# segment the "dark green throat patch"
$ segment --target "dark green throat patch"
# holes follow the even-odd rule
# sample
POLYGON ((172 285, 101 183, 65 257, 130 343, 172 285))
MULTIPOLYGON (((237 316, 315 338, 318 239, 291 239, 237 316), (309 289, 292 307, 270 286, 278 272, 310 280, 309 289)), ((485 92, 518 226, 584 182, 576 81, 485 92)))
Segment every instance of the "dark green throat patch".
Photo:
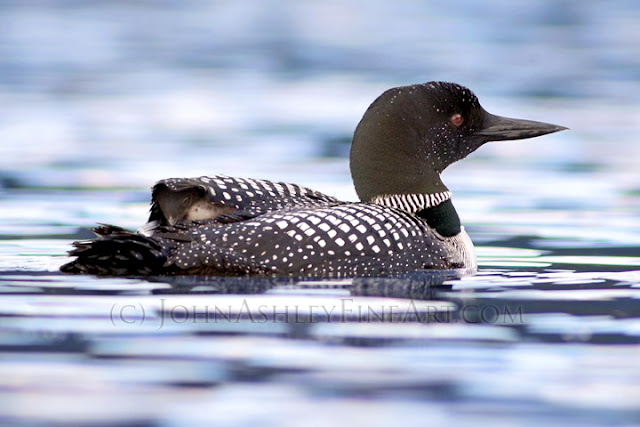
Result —
POLYGON ((431 228, 435 229, 439 234, 445 237, 450 237, 458 234, 461 230, 461 225, 460 220, 451 200, 446 200, 436 206, 418 211, 416 215, 425 220, 431 228))

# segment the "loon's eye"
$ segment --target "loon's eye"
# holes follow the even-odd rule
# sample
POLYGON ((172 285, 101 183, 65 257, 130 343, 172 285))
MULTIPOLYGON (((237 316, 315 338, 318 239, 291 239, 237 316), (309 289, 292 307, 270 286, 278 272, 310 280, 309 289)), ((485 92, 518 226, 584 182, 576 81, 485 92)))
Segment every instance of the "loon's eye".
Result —
POLYGON ((460 114, 457 113, 453 115, 450 120, 451 122, 454 126, 459 127, 463 122, 463 118, 461 114, 460 114))

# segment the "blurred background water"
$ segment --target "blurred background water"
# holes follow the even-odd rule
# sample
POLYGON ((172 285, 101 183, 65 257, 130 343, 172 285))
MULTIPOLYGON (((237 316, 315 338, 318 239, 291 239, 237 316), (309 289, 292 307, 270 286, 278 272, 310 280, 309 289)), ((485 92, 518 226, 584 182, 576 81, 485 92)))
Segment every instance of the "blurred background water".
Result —
POLYGON ((422 425, 426 421, 451 424, 540 425, 640 425, 640 367, 640 224, 639 135, 640 125, 640 5, 634 1, 443 2, 325 1, 150 1, 0 0, 0 359, 0 421, 16 424, 174 425, 213 422, 223 425, 390 424, 422 425), (143 280, 61 276, 57 272, 72 239, 89 237, 85 229, 100 221, 135 228, 145 222, 150 186, 160 178, 221 173, 296 182, 348 200, 355 200, 346 160, 352 131, 369 103, 388 87, 444 79, 469 86, 492 113, 562 124, 572 130, 533 140, 489 144, 443 174, 462 220, 478 248, 481 273, 461 280, 416 276, 397 279, 317 281, 196 278, 143 280), (348 318, 313 317, 313 304, 345 311, 345 303, 378 311, 399 303, 412 318, 373 320, 350 312, 348 318), (229 306, 235 321, 203 322, 203 309, 229 306), (277 307, 280 313, 261 323, 253 315, 260 304, 277 307), (303 321, 283 318, 282 311, 301 306, 303 321))

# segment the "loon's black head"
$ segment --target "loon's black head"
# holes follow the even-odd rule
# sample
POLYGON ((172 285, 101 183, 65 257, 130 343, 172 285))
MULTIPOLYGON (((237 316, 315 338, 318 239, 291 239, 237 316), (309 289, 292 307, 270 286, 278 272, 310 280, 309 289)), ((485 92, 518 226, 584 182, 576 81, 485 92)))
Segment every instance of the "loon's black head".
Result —
POLYGON ((495 116, 485 111, 472 91, 458 84, 443 82, 429 82, 423 84, 394 88, 386 91, 371 104, 356 129, 351 146, 350 167, 357 194, 364 201, 369 201, 378 196, 401 194, 431 194, 447 190, 438 175, 449 165, 465 157, 487 142, 530 138, 564 130, 565 127, 539 122, 495 116))

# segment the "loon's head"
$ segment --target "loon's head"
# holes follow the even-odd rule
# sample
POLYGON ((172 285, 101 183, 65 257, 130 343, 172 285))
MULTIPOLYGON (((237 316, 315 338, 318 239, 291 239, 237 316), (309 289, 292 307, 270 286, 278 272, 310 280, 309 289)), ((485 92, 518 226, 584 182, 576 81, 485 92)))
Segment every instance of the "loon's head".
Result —
POLYGON ((431 194, 448 190, 440 179, 440 174, 447 166, 465 157, 487 142, 531 138, 567 129, 561 126, 533 121, 507 118, 493 115, 483 109, 474 93, 467 88, 454 83, 440 82, 430 82, 422 84, 395 88, 386 91, 371 104, 355 130, 350 153, 350 168, 357 194, 362 201, 370 201, 376 197, 399 194, 431 194))

